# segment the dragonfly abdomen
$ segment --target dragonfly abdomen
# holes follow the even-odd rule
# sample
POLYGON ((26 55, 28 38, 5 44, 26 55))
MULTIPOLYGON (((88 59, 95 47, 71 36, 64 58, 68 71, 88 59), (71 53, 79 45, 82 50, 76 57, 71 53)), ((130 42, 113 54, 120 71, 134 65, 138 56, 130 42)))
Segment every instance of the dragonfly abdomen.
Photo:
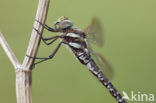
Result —
POLYGON ((87 48, 83 48, 85 49, 72 49, 74 53, 79 60, 82 64, 86 65, 86 66, 93 75, 97 77, 100 82, 107 88, 110 93, 118 102, 119 103, 125 103, 127 102, 123 99, 122 98, 122 97, 115 87, 114 87, 107 77, 106 77, 96 64, 90 55, 90 54, 87 48))
POLYGON ((93 74, 97 77, 102 84, 107 88, 110 93, 118 102, 119 103, 125 103, 127 102, 123 99, 122 98, 122 97, 118 91, 117 90, 112 84, 109 80, 98 67, 92 58, 89 63, 86 65, 87 67, 92 73, 93 74))
POLYGON ((93 74, 97 77, 102 84, 107 88, 110 93, 118 102, 119 103, 126 103, 126 101, 125 101, 117 90, 102 72, 98 67, 92 58, 89 51, 88 52, 87 45, 87 41, 85 39, 87 38, 83 37, 83 40, 79 39, 81 38, 80 35, 81 34, 72 33, 68 33, 65 38, 65 41, 66 39, 68 45, 71 49, 79 61, 83 64, 87 66, 87 67, 92 73, 93 74))

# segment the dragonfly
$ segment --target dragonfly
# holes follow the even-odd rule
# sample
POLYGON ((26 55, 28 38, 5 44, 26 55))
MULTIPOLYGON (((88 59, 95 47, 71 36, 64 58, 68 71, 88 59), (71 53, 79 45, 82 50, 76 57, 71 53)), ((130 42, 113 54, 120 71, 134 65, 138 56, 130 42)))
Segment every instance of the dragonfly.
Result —
POLYGON ((40 61, 35 62, 34 65, 52 59, 55 55, 61 46, 63 44, 64 44, 70 48, 74 54, 77 59, 84 65, 85 65, 92 74, 107 88, 111 95, 115 98, 118 103, 126 103, 126 102, 118 91, 113 85, 104 73, 104 71, 107 71, 108 75, 109 73, 108 77, 112 77, 113 71, 111 67, 107 61, 101 54, 95 52, 91 47, 90 41, 99 46, 103 46, 103 41, 102 36, 103 32, 101 24, 98 18, 93 18, 90 25, 83 31, 81 29, 74 27, 72 22, 66 17, 65 16, 61 16, 55 23, 53 28, 45 24, 42 24, 40 21, 36 20, 39 23, 46 29, 51 32, 55 32, 60 34, 49 38, 44 38, 35 27, 34 29, 40 37, 43 42, 47 45, 49 45, 53 43, 58 39, 62 39, 61 40, 58 44, 53 52, 49 56, 44 58, 40 57, 33 57, 26 55, 29 57, 34 59, 38 59, 40 61))

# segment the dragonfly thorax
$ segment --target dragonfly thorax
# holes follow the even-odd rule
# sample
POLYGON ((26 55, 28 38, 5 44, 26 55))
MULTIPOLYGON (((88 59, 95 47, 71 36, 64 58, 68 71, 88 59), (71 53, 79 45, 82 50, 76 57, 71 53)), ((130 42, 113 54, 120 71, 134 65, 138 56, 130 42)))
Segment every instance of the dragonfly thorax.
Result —
POLYGON ((75 33, 67 33, 66 37, 67 36, 73 38, 79 38, 80 40, 80 35, 75 33))
POLYGON ((69 44, 67 45, 73 48, 79 49, 82 48, 80 49, 85 48, 87 47, 86 43, 87 44, 84 37, 83 37, 79 34, 71 32, 70 32, 66 34, 64 38, 64 42, 65 40, 66 44, 69 44))

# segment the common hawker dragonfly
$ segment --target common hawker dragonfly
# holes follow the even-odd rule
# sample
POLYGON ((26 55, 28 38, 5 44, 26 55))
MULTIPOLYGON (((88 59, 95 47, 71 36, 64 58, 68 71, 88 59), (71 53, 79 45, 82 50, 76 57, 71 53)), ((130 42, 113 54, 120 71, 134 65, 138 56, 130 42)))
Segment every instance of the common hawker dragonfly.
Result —
POLYGON ((35 57, 27 56, 34 59, 40 59, 34 64, 37 64, 47 60, 52 59, 62 44, 64 44, 68 46, 72 51, 76 57, 82 64, 86 66, 91 73, 96 77, 97 77, 100 82, 106 87, 112 96, 116 99, 118 103, 126 103, 126 102, 122 97, 121 95, 117 90, 112 84, 108 78, 104 74, 102 70, 103 70, 104 67, 104 73, 106 70, 110 77, 112 75, 112 71, 111 67, 107 61, 99 54, 94 51, 90 46, 90 42, 87 41, 91 41, 93 42, 99 46, 102 46, 103 42, 102 37, 102 28, 100 22, 97 18, 93 18, 93 19, 90 25, 83 31, 77 28, 73 27, 73 23, 67 18, 64 16, 63 16, 59 18, 54 25, 55 28, 52 28, 46 25, 41 23, 37 20, 35 20, 43 26, 43 27, 49 31, 53 32, 57 32, 61 34, 48 38, 44 38, 39 32, 39 31, 34 28, 34 30, 36 30, 40 36, 43 42, 47 45, 49 45, 56 41, 57 39, 61 39, 61 40, 52 54, 48 57, 47 58, 35 57), (51 42, 46 42, 49 41, 51 42), (94 60, 93 58, 94 56, 94 60))

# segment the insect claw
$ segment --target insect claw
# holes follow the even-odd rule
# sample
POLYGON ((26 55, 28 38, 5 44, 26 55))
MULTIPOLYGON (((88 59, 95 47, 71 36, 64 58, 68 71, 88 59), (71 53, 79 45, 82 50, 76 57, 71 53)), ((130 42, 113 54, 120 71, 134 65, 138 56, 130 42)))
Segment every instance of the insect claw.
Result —
POLYGON ((38 34, 41 36, 41 35, 38 30, 34 27, 33 28, 37 33, 38 34))
POLYGON ((37 21, 40 25, 44 26, 44 24, 42 24, 39 20, 35 19, 35 21, 37 21))
POLYGON ((35 58, 26 54, 26 56, 30 58, 35 59, 35 58))
POLYGON ((35 19, 35 21, 39 22, 40 24, 41 22, 39 20, 35 19))
POLYGON ((34 26, 33 28, 37 33, 38 31, 34 26))

